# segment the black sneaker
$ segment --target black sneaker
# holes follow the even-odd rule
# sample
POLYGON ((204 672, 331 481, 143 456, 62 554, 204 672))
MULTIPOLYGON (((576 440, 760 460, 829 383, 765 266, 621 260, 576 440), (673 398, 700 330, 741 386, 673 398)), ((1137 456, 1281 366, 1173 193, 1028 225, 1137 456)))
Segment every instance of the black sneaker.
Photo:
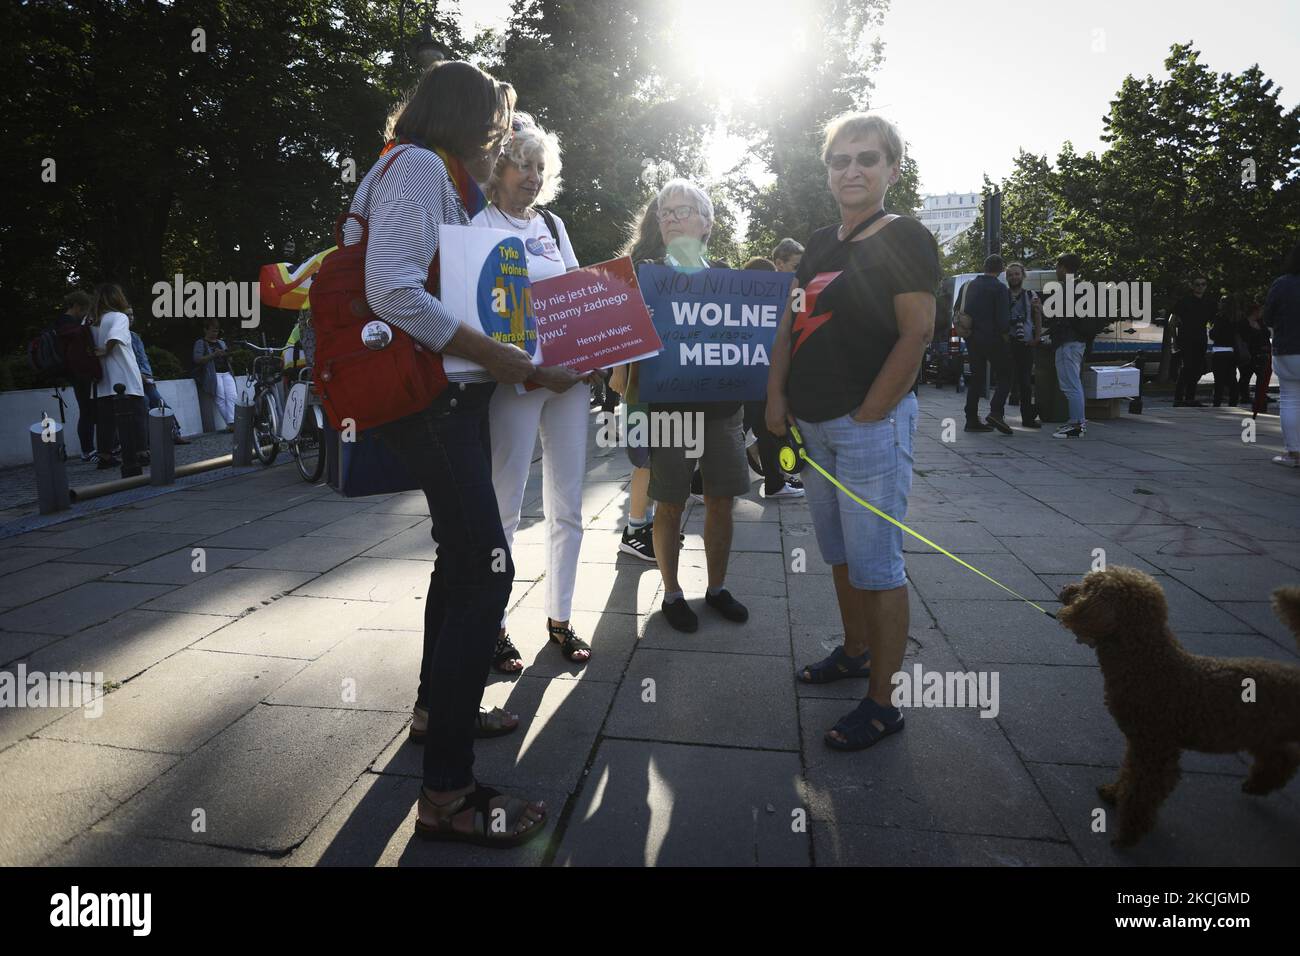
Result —
POLYGON ((1034 419, 1022 420, 1022 427, 1033 429, 1041 429, 1042 425, 1041 421, 1034 419))
POLYGON ((653 562, 656 560, 653 542, 653 527, 650 523, 635 531, 629 526, 624 529, 619 548, 621 552, 633 555, 647 561, 653 562))
POLYGON ((986 417, 986 423, 991 426, 1004 435, 1012 435, 1014 430, 1007 424, 1003 418, 999 416, 990 415, 986 417))
POLYGON ((746 607, 739 602, 724 588, 715 595, 706 593, 705 601, 708 606, 712 607, 730 621, 741 623, 747 621, 749 615, 746 607))
POLYGON ((976 420, 977 421, 968 421, 964 427, 964 431, 969 432, 992 432, 994 429, 990 426, 976 420))
POLYGON ((698 617, 691 609, 683 597, 673 602, 663 602, 662 611, 665 618, 673 628, 679 631, 690 633, 697 631, 698 627, 698 617))

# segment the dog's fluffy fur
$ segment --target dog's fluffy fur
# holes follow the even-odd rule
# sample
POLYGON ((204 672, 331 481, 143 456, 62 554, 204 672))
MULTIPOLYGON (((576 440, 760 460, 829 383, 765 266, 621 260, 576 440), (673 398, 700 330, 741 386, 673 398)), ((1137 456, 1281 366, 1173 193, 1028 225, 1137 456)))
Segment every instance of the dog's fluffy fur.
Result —
MULTIPOLYGON (((1218 754, 1247 751, 1255 758, 1241 789, 1248 794, 1266 794, 1287 784, 1300 764, 1300 667, 1261 658, 1218 658, 1194 655, 1183 649, 1167 626, 1167 604, 1161 587, 1152 576, 1132 568, 1116 567, 1088 574, 1080 584, 1069 584, 1061 591, 1058 621, 1096 651, 1105 684, 1105 703, 1126 738, 1127 748, 1117 781, 1099 787, 1100 798, 1118 806, 1117 846, 1131 846, 1152 829, 1159 809, 1179 779, 1179 756, 1184 749, 1218 754), (1243 700, 1247 679, 1254 682, 1254 702, 1243 700)), ((1280 619, 1300 638, 1300 587, 1274 591, 1273 605, 1280 619)))

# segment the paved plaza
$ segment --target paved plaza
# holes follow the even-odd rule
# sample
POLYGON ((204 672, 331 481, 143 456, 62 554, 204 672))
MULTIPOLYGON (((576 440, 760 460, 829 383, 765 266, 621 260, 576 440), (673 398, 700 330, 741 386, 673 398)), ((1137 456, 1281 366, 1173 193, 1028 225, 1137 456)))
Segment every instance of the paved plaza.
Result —
MULTIPOLYGON (((622 450, 595 448, 594 431, 584 495, 587 522, 573 618, 595 653, 587 667, 571 666, 545 637, 540 461, 534 463, 516 548, 510 631, 528 666, 520 677, 493 674, 483 700, 521 715, 519 732, 477 744, 479 780, 548 802, 548 836, 514 851, 424 843, 412 837, 422 753, 406 741, 420 655, 423 600, 433 557, 425 500, 415 493, 350 500, 302 482, 291 462, 141 498, 0 538, 0 667, 30 672, 102 672, 108 691, 95 718, 83 707, 0 708, 0 864, 359 865, 1088 865, 1145 864, 1292 865, 1300 862, 1300 779, 1265 799, 1239 792, 1247 767, 1239 756, 1184 755, 1183 776, 1150 836, 1135 849, 1117 852, 1093 826, 1097 784, 1114 778, 1124 744, 1104 704, 1096 656, 1052 620, 915 540, 907 544, 912 616, 906 670, 989 673, 999 680, 996 717, 968 708, 909 710, 906 731, 858 754, 829 751, 821 736, 866 690, 861 681, 807 687, 793 673, 840 643, 835 597, 802 501, 738 500, 729 586, 752 614, 740 627, 702 608, 699 633, 677 634, 657 613, 662 591, 656 567, 617 551, 631 469, 622 450)), ((961 395, 924 386, 909 525, 1049 610, 1059 589, 1103 558, 1155 573, 1167 592, 1174 631, 1191 652, 1299 661, 1295 640, 1269 611, 1271 589, 1300 581, 1300 474, 1269 463, 1281 448, 1277 417, 1261 415, 1255 442, 1243 442, 1243 410, 1178 408, 1149 397, 1144 415, 1093 423, 1085 441, 1051 440, 1051 431, 968 435, 961 431, 961 395)), ((682 580, 694 605, 703 593, 702 507, 689 508, 682 580)))

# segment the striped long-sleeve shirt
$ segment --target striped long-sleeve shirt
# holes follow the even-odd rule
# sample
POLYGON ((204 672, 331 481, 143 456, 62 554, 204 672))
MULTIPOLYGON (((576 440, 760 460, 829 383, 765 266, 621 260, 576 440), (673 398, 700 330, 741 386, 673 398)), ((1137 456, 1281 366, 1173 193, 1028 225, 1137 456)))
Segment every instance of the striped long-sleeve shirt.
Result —
MULTIPOLYGON (((374 313, 435 351, 442 351, 460 326, 458 320, 439 299, 424 289, 429 267, 438 246, 441 224, 468 225, 468 218, 442 159, 433 151, 405 145, 381 178, 379 174, 388 157, 377 162, 361 181, 349 210, 369 218, 366 260, 366 300, 374 313)), ((490 381, 490 375, 483 371, 448 375, 450 380, 463 382, 490 381)), ((344 229, 344 242, 353 243, 360 239, 360 226, 349 218, 344 229)))

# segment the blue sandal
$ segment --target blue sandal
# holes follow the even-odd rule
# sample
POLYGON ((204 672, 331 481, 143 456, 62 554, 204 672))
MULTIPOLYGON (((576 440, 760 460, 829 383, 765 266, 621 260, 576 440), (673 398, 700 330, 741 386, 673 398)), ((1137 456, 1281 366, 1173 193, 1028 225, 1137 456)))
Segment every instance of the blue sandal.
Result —
POLYGON ((867 697, 851 712, 840 720, 832 729, 846 739, 840 741, 827 733, 824 737, 825 743, 834 750, 853 751, 869 748, 887 736, 902 731, 905 719, 896 707, 884 707, 867 697))
POLYGON ((846 678, 868 678, 870 674, 870 651, 865 652, 859 657, 848 656, 842 646, 836 648, 827 658, 801 669, 797 676, 801 682, 813 684, 823 684, 846 678))

